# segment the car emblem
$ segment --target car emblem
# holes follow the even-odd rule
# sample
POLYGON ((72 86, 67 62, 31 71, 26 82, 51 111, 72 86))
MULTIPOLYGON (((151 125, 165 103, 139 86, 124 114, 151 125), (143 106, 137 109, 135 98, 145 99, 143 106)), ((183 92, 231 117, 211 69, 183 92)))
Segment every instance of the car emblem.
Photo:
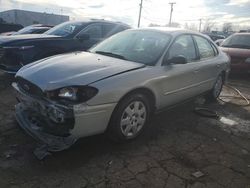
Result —
POLYGON ((29 85, 25 84, 24 83, 23 88, 27 91, 31 90, 30 89, 29 85))

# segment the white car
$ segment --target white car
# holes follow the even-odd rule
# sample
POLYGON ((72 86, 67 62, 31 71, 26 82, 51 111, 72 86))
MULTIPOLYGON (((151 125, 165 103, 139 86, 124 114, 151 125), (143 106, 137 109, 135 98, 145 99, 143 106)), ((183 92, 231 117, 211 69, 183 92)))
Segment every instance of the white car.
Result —
POLYGON ((204 93, 209 99, 216 99, 220 93, 229 71, 229 58, 209 39, 203 35, 191 31, 163 28, 148 28, 128 30, 115 35, 100 43, 87 52, 78 52, 59 55, 38 61, 23 67, 16 75, 16 81, 13 85, 17 91, 19 102, 16 106, 16 118, 20 125, 33 136, 48 145, 48 151, 58 151, 68 148, 79 138, 106 132, 111 138, 121 141, 133 139, 139 135, 143 130, 150 117, 153 113, 204 93))

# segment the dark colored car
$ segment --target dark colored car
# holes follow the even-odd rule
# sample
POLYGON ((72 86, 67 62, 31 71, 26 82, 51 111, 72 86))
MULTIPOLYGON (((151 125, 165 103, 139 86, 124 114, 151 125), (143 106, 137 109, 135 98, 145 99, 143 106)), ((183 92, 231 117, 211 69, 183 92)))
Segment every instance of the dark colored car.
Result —
POLYGON ((36 25, 31 25, 24 28, 16 32, 15 31, 2 33, 1 32, 0 36, 9 36, 14 35, 29 34, 40 34, 45 32, 52 28, 54 26, 49 25, 39 24, 34 24, 36 25))
POLYGON ((225 36, 221 35, 219 35, 211 33, 203 33, 210 37, 213 41, 215 41, 219 39, 225 39, 225 36))
POLYGON ((119 22, 113 22, 102 20, 89 19, 91 20, 79 21, 71 21, 63 23, 49 30, 43 34, 38 34, 16 35, 10 36, 0 37, 0 69, 8 73, 16 73, 21 67, 34 61, 58 54, 76 51, 80 51, 88 49, 97 43, 110 36, 121 31, 131 28, 127 25, 119 22))
POLYGON ((28 34, 40 34, 45 32, 52 28, 54 26, 39 24, 34 25, 28 26, 12 34, 13 35, 28 34))
POLYGON ((9 32, 15 32, 23 28, 23 26, 19 24, 5 23, 1 23, 1 17, 0 19, 0 33, 9 32))
POLYGON ((231 57, 231 72, 236 73, 250 73, 250 33, 239 33, 235 34, 226 39, 221 45, 221 49, 231 57))

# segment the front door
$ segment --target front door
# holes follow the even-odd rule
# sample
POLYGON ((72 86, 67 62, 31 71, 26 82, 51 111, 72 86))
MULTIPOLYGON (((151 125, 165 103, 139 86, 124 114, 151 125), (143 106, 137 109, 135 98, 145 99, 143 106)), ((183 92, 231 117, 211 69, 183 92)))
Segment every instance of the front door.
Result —
POLYGON ((193 39, 190 35, 184 35, 178 36, 171 46, 166 56, 165 60, 171 62, 171 59, 175 58, 180 56, 186 59, 186 64, 178 64, 182 62, 178 62, 165 65, 161 67, 163 72, 164 77, 162 78, 160 86, 162 90, 162 98, 160 106, 162 107, 171 105, 185 100, 196 95, 196 91, 195 87, 199 80, 197 80, 196 63, 194 63, 198 60, 197 53, 193 39))

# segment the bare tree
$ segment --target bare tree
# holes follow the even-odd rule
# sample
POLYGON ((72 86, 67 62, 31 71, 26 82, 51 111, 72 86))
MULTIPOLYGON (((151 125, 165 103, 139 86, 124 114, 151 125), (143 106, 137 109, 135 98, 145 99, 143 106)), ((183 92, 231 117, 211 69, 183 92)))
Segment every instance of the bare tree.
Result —
POLYGON ((215 22, 211 21, 211 19, 206 19, 204 25, 204 32, 211 32, 214 26, 215 26, 215 22))
POLYGON ((224 23, 222 29, 222 30, 224 33, 228 33, 233 30, 233 24, 231 23, 224 23))
POLYGON ((197 24, 193 23, 190 24, 186 23, 185 22, 184 28, 189 30, 198 31, 198 27, 197 24))

